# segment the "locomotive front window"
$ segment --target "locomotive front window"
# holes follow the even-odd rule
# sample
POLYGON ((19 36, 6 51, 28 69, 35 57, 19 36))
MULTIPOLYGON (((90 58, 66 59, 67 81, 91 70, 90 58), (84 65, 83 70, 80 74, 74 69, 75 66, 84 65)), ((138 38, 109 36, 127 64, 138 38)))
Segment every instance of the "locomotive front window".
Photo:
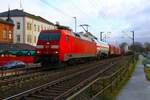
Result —
POLYGON ((43 40, 47 41, 52 40, 59 40, 60 38, 60 33, 55 33, 57 32, 53 33, 55 32, 51 33, 53 32, 43 32, 45 33, 40 33, 39 38, 39 40, 43 40))

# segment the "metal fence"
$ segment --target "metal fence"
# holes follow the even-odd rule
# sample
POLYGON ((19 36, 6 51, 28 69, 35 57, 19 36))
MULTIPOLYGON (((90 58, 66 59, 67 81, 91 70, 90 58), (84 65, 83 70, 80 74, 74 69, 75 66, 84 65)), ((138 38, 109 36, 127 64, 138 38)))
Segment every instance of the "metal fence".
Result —
POLYGON ((127 74, 128 76, 131 62, 133 62, 133 58, 130 60, 125 64, 120 67, 120 68, 110 75, 106 75, 106 77, 104 74, 104 77, 100 77, 96 79, 86 86, 80 90, 79 91, 68 98, 66 99, 69 100, 84 100, 88 99, 89 100, 89 99, 94 100, 97 98, 101 98, 102 97, 103 99, 103 95, 107 93, 104 92, 112 93, 114 89, 118 87, 120 83, 126 76, 127 74))

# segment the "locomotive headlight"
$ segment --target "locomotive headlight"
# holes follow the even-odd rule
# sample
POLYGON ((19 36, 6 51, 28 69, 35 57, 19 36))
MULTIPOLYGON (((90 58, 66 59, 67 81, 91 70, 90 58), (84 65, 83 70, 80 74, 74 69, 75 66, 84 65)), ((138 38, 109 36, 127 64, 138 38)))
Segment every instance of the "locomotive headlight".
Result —
POLYGON ((57 45, 51 45, 51 48, 54 49, 58 49, 60 47, 57 45))
POLYGON ((41 51, 37 51, 37 54, 41 53, 39 52, 41 51))
POLYGON ((50 44, 48 41, 46 44, 50 44))
POLYGON ((55 51, 55 54, 58 54, 58 51, 55 51))

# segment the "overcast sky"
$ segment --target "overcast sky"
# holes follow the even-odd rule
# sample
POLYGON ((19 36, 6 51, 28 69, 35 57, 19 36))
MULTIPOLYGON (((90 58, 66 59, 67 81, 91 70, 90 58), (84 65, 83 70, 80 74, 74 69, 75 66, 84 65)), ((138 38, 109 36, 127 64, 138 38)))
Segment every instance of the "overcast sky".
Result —
MULTIPOLYGON (((41 16, 54 23, 58 20, 62 25, 66 25, 74 29, 74 19, 71 17, 77 17, 78 27, 80 24, 88 24, 90 25, 89 29, 92 33, 98 37, 99 37, 99 33, 102 31, 106 33, 110 32, 112 33, 107 35, 108 39, 107 39, 109 42, 116 43, 116 44, 124 41, 129 42, 132 40, 128 38, 132 35, 130 31, 134 30, 135 32, 135 40, 138 41, 143 42, 147 41, 150 42, 150 0, 21 0, 23 9, 27 12, 30 13, 41 16)), ((0 8, 0 12, 2 12, 8 10, 8 6, 12 9, 20 9, 20 0, 3 0, 3 4, 1 1, 0 8)), ((82 31, 82 30, 79 26, 77 31, 82 31)))

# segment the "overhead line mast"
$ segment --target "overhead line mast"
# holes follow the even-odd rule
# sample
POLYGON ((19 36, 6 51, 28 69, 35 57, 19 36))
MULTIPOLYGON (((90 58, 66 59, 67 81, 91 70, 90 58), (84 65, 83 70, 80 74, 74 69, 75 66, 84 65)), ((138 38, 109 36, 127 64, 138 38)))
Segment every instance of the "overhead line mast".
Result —
POLYGON ((75 33, 77 33, 77 18, 76 17, 72 17, 75 19, 75 33))

